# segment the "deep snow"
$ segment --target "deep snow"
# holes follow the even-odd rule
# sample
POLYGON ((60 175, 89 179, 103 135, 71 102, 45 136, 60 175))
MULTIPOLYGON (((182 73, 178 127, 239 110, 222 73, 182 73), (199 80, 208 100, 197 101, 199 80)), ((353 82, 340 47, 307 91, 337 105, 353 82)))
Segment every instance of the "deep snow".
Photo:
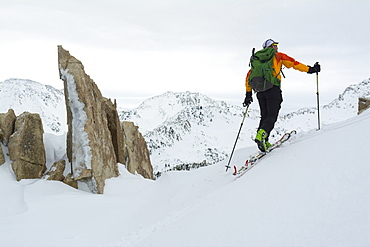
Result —
MULTIPOLYGON (((98 195, 74 189, 59 182, 42 180, 24 180, 17 182, 11 168, 9 158, 0 168, 0 246, 117 246, 292 246, 370 246, 370 174, 368 141, 370 140, 370 109, 361 115, 342 122, 325 126, 319 131, 302 132, 297 134, 295 138, 270 154, 240 179, 235 180, 230 171, 226 173, 225 168, 226 161, 210 166, 188 172, 169 172, 164 174, 156 181, 147 180, 129 173, 120 165, 121 177, 106 180, 105 195, 98 195)), ((256 146, 236 150, 232 164, 242 165, 247 157, 256 152, 256 146)), ((8 150, 3 147, 4 153, 8 150)))

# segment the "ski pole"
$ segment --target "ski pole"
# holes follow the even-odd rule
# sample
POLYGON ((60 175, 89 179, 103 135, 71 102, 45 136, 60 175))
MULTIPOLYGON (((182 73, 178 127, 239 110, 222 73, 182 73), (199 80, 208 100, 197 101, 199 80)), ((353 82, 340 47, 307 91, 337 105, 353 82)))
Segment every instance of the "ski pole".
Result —
MULTIPOLYGON (((316 95, 317 93, 317 102, 318 118, 318 130, 320 130, 320 116, 319 101, 319 92, 318 77, 318 72, 316 72, 316 78, 317 90, 316 95)), ((317 62, 316 62, 315 65, 319 63, 317 62)))
POLYGON ((231 169, 230 164, 237 142, 242 128, 242 127, 244 123, 245 117, 246 117, 249 106, 249 104, 248 104, 243 115, 243 117, 238 133, 232 150, 228 163, 226 167, 226 173, 230 167, 231 169))

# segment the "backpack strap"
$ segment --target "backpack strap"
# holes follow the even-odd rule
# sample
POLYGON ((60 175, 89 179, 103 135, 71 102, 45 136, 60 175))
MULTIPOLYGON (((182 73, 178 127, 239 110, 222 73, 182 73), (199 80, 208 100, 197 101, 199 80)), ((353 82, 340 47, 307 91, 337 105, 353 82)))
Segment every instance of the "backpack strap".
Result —
MULTIPOLYGON (((281 73, 284 79, 285 78, 286 78, 282 70, 283 69, 283 65, 282 65, 279 72, 278 71, 277 76, 281 73)), ((277 56, 275 53, 275 58, 277 58, 277 56)))

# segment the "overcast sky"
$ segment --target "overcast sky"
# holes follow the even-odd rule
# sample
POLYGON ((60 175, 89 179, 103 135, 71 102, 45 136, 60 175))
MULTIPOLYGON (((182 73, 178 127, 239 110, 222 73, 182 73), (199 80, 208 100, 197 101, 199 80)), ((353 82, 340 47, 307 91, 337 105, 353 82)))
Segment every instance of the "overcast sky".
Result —
MULTIPOLYGON (((123 108, 137 106, 143 99, 169 91, 181 92, 187 91, 204 93, 213 98, 226 100, 232 103, 239 104, 243 101, 245 92, 244 81, 252 48, 260 49, 262 44, 266 39, 271 38, 279 42, 279 51, 284 53, 307 65, 312 65, 319 60, 323 70, 319 75, 320 98, 322 104, 328 103, 338 96, 348 85, 357 84, 370 77, 370 0, 354 0, 350 1, 334 0, 319 1, 281 0, 277 1, 235 0, 71 0, 56 1, 44 0, 0 0, 0 82, 10 78, 29 79, 61 89, 64 83, 59 79, 57 59, 57 45, 61 45, 84 64, 86 73, 91 76, 106 97, 116 98, 123 108)), ((316 106, 316 76, 289 69, 284 69, 285 78, 282 83, 285 108, 316 106)), ((258 105, 255 99, 254 108, 258 105)))

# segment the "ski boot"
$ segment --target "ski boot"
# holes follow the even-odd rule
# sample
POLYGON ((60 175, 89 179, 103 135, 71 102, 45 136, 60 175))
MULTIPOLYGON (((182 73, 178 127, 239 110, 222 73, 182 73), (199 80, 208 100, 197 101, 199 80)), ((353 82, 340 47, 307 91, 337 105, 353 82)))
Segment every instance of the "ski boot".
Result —
MULTIPOLYGON (((264 129, 259 129, 257 133, 255 139, 255 143, 256 141, 257 145, 261 152, 266 152, 267 148, 268 150, 267 144, 268 142, 266 140, 268 136, 268 135, 264 129)), ((270 142, 269 145, 271 146, 270 142)))
POLYGON ((267 150, 273 145, 268 141, 267 140, 265 141, 266 145, 266 150, 267 150))

